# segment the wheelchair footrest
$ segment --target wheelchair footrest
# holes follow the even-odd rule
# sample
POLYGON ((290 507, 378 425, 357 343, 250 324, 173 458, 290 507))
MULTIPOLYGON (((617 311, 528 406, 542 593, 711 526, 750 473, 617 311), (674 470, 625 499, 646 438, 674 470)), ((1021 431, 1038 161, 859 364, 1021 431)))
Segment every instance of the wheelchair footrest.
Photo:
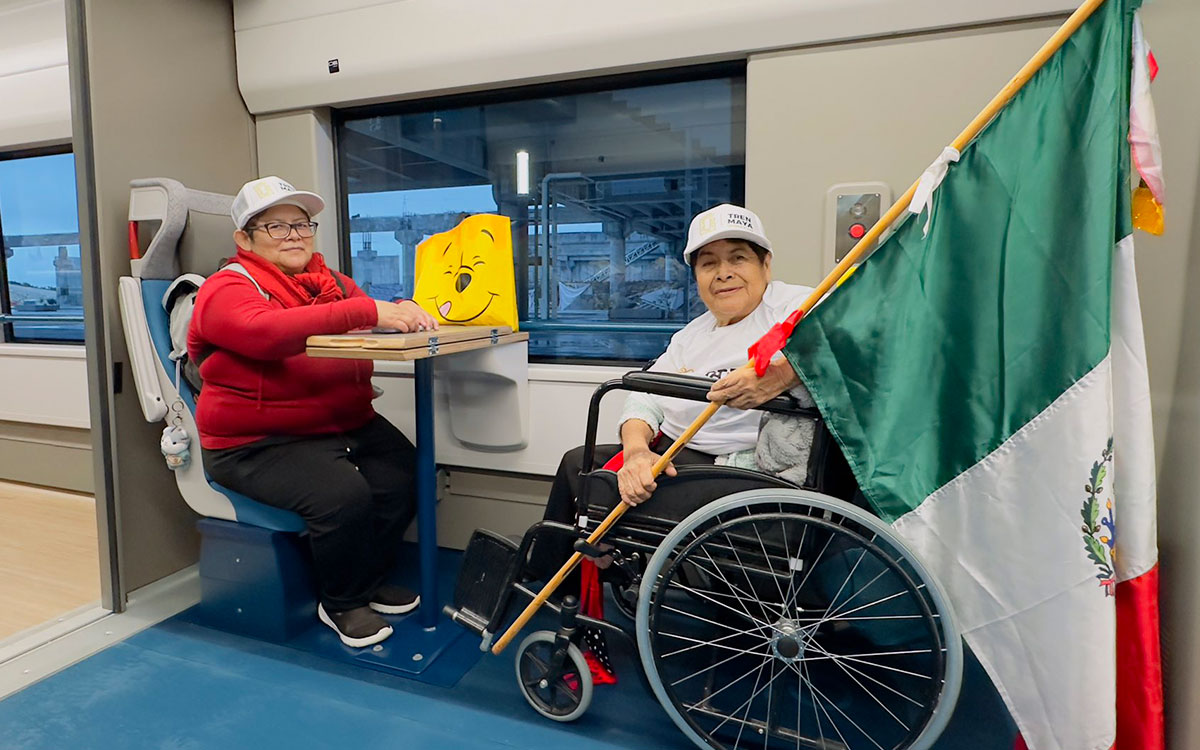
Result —
POLYGON ((478 623, 487 624, 491 619, 506 589, 512 580, 519 562, 517 558, 518 546, 511 540, 487 530, 476 530, 465 550, 453 597, 453 609, 457 611, 459 624, 478 623))

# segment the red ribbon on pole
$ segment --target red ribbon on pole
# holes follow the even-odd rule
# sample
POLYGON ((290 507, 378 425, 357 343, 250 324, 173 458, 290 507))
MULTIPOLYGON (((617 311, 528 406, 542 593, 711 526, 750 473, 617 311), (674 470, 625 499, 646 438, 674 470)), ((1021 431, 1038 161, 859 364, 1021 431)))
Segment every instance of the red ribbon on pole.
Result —
POLYGON ((802 318, 805 312, 801 307, 794 311, 783 321, 774 325, 757 341, 748 350, 748 358, 754 365, 755 371, 758 377, 762 377, 771 361, 782 348, 790 337, 795 327, 802 318))

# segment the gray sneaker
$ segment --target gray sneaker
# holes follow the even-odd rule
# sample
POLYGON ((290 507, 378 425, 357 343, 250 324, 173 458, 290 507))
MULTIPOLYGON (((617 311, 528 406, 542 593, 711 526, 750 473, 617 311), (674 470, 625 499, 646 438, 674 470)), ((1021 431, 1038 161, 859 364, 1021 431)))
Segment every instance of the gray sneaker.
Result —
POLYGON ((319 620, 334 630, 345 645, 355 648, 362 648, 385 640, 394 633, 392 627, 369 607, 358 607, 351 610, 328 612, 322 604, 318 604, 318 614, 319 620))

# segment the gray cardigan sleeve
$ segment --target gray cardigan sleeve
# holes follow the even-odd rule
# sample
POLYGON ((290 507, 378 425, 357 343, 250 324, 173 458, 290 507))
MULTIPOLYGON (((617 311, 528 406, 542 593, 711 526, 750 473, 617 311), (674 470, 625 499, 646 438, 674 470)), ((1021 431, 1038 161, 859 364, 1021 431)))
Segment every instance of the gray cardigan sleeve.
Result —
POLYGON ((654 395, 645 393, 633 392, 627 396, 618 424, 618 442, 620 438, 620 430, 624 423, 631 419, 638 419, 648 424, 657 433, 664 419, 664 413, 654 395))

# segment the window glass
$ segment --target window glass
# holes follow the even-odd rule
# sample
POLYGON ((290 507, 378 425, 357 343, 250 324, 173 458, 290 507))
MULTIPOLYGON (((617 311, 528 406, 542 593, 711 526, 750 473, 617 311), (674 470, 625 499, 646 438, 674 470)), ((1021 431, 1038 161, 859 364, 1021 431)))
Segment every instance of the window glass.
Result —
POLYGON ((73 154, 65 153, 6 159, 0 159, 0 229, 3 235, 3 312, 12 317, 4 326, 6 340, 80 342, 83 338, 83 309, 81 263, 73 154))
POLYGON ((715 77, 595 90, 578 90, 512 99, 464 100, 398 106, 389 113, 343 117, 337 134, 353 277, 371 295, 384 300, 412 294, 415 247, 427 236, 450 229, 466 215, 490 211, 512 219, 518 306, 522 329, 530 332, 530 354, 539 358, 643 360, 659 355, 673 333, 704 309, 681 254, 692 215, 721 202, 741 203, 744 191, 745 77, 740 70, 715 77))

